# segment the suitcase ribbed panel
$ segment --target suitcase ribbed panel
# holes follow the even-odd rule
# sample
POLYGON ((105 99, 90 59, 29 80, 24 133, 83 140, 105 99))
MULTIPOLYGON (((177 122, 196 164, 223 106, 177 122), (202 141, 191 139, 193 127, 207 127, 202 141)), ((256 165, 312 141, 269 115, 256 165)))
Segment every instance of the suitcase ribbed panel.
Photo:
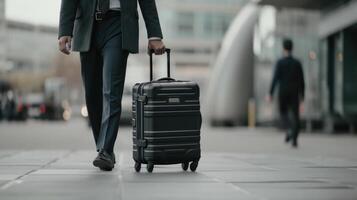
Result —
POLYGON ((144 160, 144 163, 151 162, 155 164, 172 164, 192 161, 200 159, 200 130, 202 121, 201 117, 199 99, 199 88, 197 84, 192 82, 177 81, 173 82, 159 82, 155 81, 150 83, 136 84, 133 89, 133 156, 136 161, 140 162, 144 160), (137 138, 140 138, 140 133, 136 133, 137 129, 136 125, 143 117, 143 123, 144 139, 148 143, 144 150, 143 160, 140 157, 137 144, 137 138), (136 101, 139 94, 147 97, 143 111, 137 114, 136 101), (143 87, 142 90, 138 91, 139 87, 143 87))

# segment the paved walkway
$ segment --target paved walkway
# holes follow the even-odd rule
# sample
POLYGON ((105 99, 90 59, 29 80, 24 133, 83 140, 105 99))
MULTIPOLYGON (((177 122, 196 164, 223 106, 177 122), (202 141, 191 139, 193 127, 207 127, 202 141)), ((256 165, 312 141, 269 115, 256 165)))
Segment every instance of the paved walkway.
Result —
POLYGON ((96 155, 93 151, 93 143, 90 131, 83 120, 74 120, 67 123, 29 121, 28 123, 0 123, 0 200, 121 200, 137 200, 141 199, 150 200, 194 200, 198 199, 207 200, 304 200, 357 200, 357 136, 348 134, 336 135, 303 133, 301 137, 299 149, 294 149, 283 143, 284 136, 275 129, 260 128, 252 130, 243 128, 233 128, 229 129, 202 127, 202 140, 203 156, 196 173, 188 172, 182 172, 180 165, 155 167, 153 174, 147 174, 144 166, 140 174, 134 172, 131 154, 131 127, 121 127, 116 150, 118 159, 118 165, 113 172, 102 172, 93 167, 91 162, 96 155))
POLYGON ((222 199, 263 200, 267 199, 278 200, 299 200, 306 199, 327 200, 331 199, 348 200, 357 200, 357 161, 351 161, 340 159, 312 158, 297 158, 259 154, 244 154, 214 153, 204 154, 197 172, 182 172, 180 165, 164 166, 155 167, 153 174, 148 174, 144 169, 142 173, 135 173, 132 167, 133 163, 130 152, 119 154, 119 166, 113 172, 102 172, 92 167, 90 162, 95 155, 88 151, 42 151, 8 152, 2 151, 0 155, 0 200, 7 200, 19 199, 24 200, 75 200, 84 199, 126 200, 149 199, 157 200, 178 199, 186 199, 218 200, 222 199))

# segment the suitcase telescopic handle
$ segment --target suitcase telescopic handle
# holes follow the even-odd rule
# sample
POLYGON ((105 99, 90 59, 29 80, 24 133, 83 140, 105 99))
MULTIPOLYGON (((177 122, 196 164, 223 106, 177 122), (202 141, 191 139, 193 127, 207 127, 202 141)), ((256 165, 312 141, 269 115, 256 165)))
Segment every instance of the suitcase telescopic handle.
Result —
MULTIPOLYGON (((166 47, 165 51, 167 55, 167 78, 159 79, 162 80, 170 80, 168 79, 173 80, 171 79, 170 68, 170 57, 171 49, 167 48, 166 47)), ((150 81, 153 81, 153 58, 154 50, 150 50, 150 54, 149 52, 150 58, 150 81)))

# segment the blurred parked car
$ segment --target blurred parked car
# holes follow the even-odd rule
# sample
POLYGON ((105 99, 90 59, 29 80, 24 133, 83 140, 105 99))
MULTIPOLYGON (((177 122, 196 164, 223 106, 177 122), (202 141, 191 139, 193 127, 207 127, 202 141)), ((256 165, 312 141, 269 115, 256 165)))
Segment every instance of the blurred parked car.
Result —
POLYGON ((27 95, 27 102, 29 106, 29 112, 28 110, 29 116, 30 118, 37 119, 41 119, 44 115, 46 112, 46 106, 45 106, 43 94, 37 93, 34 93, 27 95))
POLYGON ((50 100, 45 101, 45 96, 41 93, 32 93, 34 94, 29 94, 27 97, 27 102, 29 106, 29 112, 28 110, 29 116, 30 118, 48 120, 64 120, 66 121, 70 119, 72 112, 68 102, 64 100, 61 104, 57 104, 50 100))

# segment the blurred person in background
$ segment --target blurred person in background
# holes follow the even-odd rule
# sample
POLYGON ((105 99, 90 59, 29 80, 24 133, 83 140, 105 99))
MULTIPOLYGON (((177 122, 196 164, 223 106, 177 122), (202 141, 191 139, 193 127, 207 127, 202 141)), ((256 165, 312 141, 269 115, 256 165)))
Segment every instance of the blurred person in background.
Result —
POLYGON ((163 54, 165 50, 162 33, 158 16, 155 0, 62 0, 60 13, 59 34, 59 50, 65 54, 69 55, 71 50, 80 52, 80 56, 82 75, 85 91, 86 103, 98 154, 94 160, 93 165, 108 172, 114 168, 115 160, 115 156, 113 150, 118 131, 121 112, 121 103, 126 71, 127 60, 129 53, 138 53, 138 45, 139 41, 138 32, 138 14, 137 7, 139 2, 140 7, 146 26, 148 37, 148 50, 154 50, 155 54, 163 54))
POLYGON ((0 121, 2 121, 4 116, 3 115, 3 95, 0 91, 0 121))
POLYGON ((4 115, 8 121, 13 121, 15 119, 16 113, 16 105, 14 92, 10 90, 10 91, 7 92, 6 99, 4 107, 4 115))
POLYGON ((293 41, 290 39, 285 39, 283 42, 283 58, 279 59, 275 67, 269 96, 268 97, 268 101, 272 101, 275 89, 278 87, 279 91, 278 95, 279 103, 279 109, 283 126, 286 130, 286 136, 285 140, 287 143, 291 141, 292 142, 292 146, 296 148, 298 145, 298 137, 300 129, 300 118, 299 114, 300 108, 304 99, 305 91, 305 87, 303 71, 300 61, 293 57, 292 53, 293 49, 293 41))

